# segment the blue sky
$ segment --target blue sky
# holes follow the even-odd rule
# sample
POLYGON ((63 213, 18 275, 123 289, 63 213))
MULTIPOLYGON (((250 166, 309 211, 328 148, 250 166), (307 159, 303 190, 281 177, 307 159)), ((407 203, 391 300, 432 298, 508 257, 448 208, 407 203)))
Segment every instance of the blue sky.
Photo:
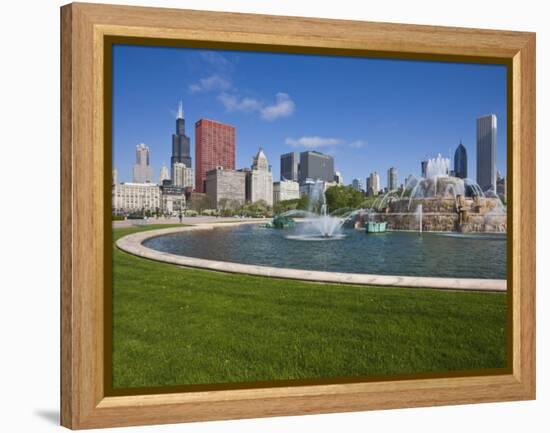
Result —
POLYGON ((113 50, 113 165, 118 171, 119 181, 131 181, 131 168, 134 161, 136 144, 143 142, 151 148, 151 161, 157 182, 161 164, 170 162, 171 136, 175 129, 175 117, 179 100, 183 100, 187 135, 191 137, 192 158, 194 163, 194 123, 201 118, 213 119, 236 126, 237 168, 249 166, 253 156, 262 145, 273 168, 274 179, 279 179, 279 155, 291 151, 317 150, 334 156, 336 169, 342 173, 347 184, 357 177, 364 180, 372 170, 380 173, 382 186, 386 186, 386 172, 391 165, 398 168, 400 184, 408 174, 420 175, 420 161, 427 156, 434 157, 439 153, 448 157, 461 140, 467 148, 469 176, 475 179, 476 117, 493 112, 498 117, 497 169, 506 174, 506 68, 501 65, 488 65, 282 54, 117 45, 113 50))

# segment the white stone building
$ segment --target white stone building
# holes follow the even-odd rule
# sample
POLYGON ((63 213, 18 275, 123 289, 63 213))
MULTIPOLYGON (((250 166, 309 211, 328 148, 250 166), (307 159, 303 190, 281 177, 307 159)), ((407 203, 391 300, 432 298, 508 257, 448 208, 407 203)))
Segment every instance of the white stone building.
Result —
POLYGON ((161 194, 161 210, 164 215, 177 216, 180 214, 184 214, 186 205, 185 195, 179 196, 161 194))
POLYGON ((166 185, 161 187, 161 196, 160 200, 162 213, 166 215, 178 216, 180 214, 184 213, 186 206, 186 199, 185 192, 184 188, 171 185, 166 185))
POLYGON ((266 157, 261 147, 253 159, 253 163, 250 172, 248 172, 248 189, 247 200, 251 202, 256 202, 263 199, 269 206, 273 206, 273 176, 266 157))
POLYGON ((114 213, 129 213, 137 211, 154 212, 160 208, 160 189, 157 184, 145 183, 122 183, 118 184, 114 184, 112 188, 112 208, 114 213))
POLYGON ((300 194, 299 183, 291 180, 282 180, 279 182, 273 182, 273 202, 274 204, 281 201, 296 199, 300 198, 300 194))
POLYGON ((173 174, 172 185, 185 188, 186 187, 194 187, 194 170, 188 167, 183 163, 177 162, 173 164, 172 171, 173 174))
POLYGON ((244 204, 246 199, 246 195, 245 191, 246 187, 246 181, 247 173, 243 171, 227 170, 222 167, 217 167, 216 169, 208 171, 206 174, 206 194, 218 207, 221 200, 227 200, 240 205, 244 204))

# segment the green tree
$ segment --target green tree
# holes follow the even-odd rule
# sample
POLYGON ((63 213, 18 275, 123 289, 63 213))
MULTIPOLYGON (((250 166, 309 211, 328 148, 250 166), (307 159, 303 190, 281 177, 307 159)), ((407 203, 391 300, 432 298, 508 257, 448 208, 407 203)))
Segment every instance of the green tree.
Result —
POLYGON ((192 193, 190 201, 189 208, 195 211, 199 214, 205 209, 211 208, 215 206, 211 199, 205 194, 201 193, 192 193))
POLYGON ((310 206, 310 201, 309 196, 305 195, 303 195, 299 200, 298 198, 297 207, 295 208, 302 210, 308 210, 310 206))
POLYGON ((280 214, 288 211, 297 209, 297 206, 300 199, 292 199, 288 200, 280 201, 274 204, 274 213, 276 214, 280 214))
POLYGON ((271 215, 271 208, 265 200, 260 200, 250 203, 246 203, 242 208, 242 214, 246 216, 253 217, 258 217, 267 216, 271 215))
POLYGON ((281 214, 291 210, 308 210, 310 205, 309 197, 305 195, 300 198, 281 201, 274 204, 273 211, 274 214, 281 214))
POLYGON ((362 203, 365 201, 365 197, 363 193, 354 189, 351 185, 345 186, 341 185, 337 185, 328 188, 325 193, 329 212, 332 212, 336 210, 345 208, 350 209, 355 209, 360 208, 362 203))

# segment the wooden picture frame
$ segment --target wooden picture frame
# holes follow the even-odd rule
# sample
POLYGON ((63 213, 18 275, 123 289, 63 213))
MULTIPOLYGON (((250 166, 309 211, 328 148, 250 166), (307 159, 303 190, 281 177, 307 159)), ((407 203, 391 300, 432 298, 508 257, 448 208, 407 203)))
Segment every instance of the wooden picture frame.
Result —
POLYGON ((61 7, 61 418, 61 425, 74 429, 351 411, 455 404, 535 399, 535 33, 303 18, 75 3, 61 7), (110 158, 104 145, 104 120, 111 110, 104 105, 105 92, 104 71, 107 38, 118 37, 157 39, 166 43, 184 41, 189 47, 234 47, 251 50, 441 60, 489 62, 497 60, 509 65, 509 166, 510 179, 508 187, 513 200, 509 210, 511 225, 508 239, 512 251, 508 287, 511 311, 511 369, 506 374, 404 379, 363 382, 119 396, 106 395, 105 376, 106 349, 104 331, 109 324, 103 288, 112 271, 104 253, 111 248, 104 234, 111 229, 110 215, 105 216, 106 198, 110 196, 110 158))

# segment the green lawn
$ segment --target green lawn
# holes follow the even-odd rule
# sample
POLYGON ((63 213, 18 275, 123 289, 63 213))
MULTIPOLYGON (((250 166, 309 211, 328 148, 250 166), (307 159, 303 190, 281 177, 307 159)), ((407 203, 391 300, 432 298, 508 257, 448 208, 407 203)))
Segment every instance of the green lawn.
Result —
MULTIPOLYGON (((113 388, 193 384, 205 384, 267 380, 430 372, 506 367, 506 298, 504 294, 318 284, 180 268, 135 257, 114 248, 113 291, 113 388)), ((168 226, 114 229, 114 239, 136 231, 168 226)))

